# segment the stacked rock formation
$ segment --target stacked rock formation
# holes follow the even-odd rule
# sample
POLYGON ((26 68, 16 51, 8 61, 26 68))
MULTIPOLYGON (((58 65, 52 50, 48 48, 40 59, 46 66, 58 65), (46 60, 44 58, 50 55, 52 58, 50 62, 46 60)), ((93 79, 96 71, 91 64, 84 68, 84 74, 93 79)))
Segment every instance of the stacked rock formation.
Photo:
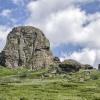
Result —
POLYGON ((50 50, 50 45, 49 41, 45 36, 42 31, 34 27, 30 26, 19 26, 21 27, 17 27, 13 28, 13 29, 8 35, 6 45, 2 52, 0 54, 0 65, 5 66, 11 67, 11 68, 23 66, 28 67, 34 69, 39 69, 43 67, 47 67, 53 64, 53 58, 52 54, 50 50))

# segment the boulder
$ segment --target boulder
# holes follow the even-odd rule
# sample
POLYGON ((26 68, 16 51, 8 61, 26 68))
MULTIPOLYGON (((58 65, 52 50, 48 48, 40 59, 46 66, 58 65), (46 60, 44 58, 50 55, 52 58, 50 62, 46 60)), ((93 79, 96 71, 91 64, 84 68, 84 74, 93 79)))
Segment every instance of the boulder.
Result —
POLYGON ((58 72, 61 72, 63 73, 66 72, 64 73, 69 72, 74 72, 79 71, 80 68, 81 70, 81 64, 78 62, 74 60, 70 59, 66 60, 59 64, 59 68, 58 72))
POLYGON ((53 58, 52 54, 50 50, 50 45, 49 41, 45 36, 41 30, 31 26, 21 26, 13 28, 11 32, 8 35, 6 45, 3 50, 0 54, 0 65, 7 67, 15 68, 17 67, 24 66, 35 70, 45 67, 49 67, 47 66, 53 65, 54 61, 53 63, 53 58))
POLYGON ((86 65, 82 65, 82 69, 89 70, 93 69, 93 66, 92 66, 88 64, 84 64, 86 65))

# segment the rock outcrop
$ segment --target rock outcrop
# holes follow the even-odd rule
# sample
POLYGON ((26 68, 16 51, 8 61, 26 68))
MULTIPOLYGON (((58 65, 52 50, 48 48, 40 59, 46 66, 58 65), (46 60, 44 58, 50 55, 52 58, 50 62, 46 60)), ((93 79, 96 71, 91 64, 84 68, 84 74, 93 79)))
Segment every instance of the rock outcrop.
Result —
POLYGON ((50 45, 49 41, 45 36, 42 31, 34 27, 30 26, 19 26, 21 27, 17 27, 13 28, 13 29, 8 35, 6 45, 2 52, 0 54, 0 65, 5 66, 11 67, 12 68, 22 66, 28 67, 34 69, 39 69, 43 67, 47 67, 53 64, 53 58, 52 54, 50 50, 50 45))
POLYGON ((86 65, 82 65, 82 69, 87 70, 92 70, 93 68, 94 67, 88 64, 84 64, 86 65))
POLYGON ((58 72, 63 72, 61 73, 68 72, 74 72, 79 71, 80 68, 81 70, 81 64, 78 62, 74 60, 70 59, 66 60, 59 64, 59 67, 58 72))
POLYGON ((80 69, 87 70, 92 70, 93 68, 94 67, 88 64, 82 64, 72 59, 66 59, 68 60, 64 60, 64 61, 59 63, 59 66, 57 70, 59 74, 60 73, 73 72, 79 71, 80 69))

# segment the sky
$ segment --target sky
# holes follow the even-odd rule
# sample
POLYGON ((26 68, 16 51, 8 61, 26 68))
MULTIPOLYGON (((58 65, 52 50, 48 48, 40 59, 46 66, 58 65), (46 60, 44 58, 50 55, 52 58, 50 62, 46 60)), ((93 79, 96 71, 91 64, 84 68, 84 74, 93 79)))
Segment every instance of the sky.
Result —
POLYGON ((50 40, 51 48, 53 55, 59 57, 62 61, 66 59, 74 59, 82 63, 83 64, 90 64, 96 67, 100 64, 100 0, 0 0, 0 51, 4 48, 6 41, 7 36, 10 31, 11 31, 13 27, 24 25, 31 25, 38 28, 42 30, 48 39, 50 40))

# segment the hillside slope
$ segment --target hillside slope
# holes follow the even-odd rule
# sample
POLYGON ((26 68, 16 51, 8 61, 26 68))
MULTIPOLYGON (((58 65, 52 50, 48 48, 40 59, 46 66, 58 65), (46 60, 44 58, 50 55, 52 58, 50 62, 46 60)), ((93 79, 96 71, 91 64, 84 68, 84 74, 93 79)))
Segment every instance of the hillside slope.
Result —
POLYGON ((58 73, 57 75, 50 73, 48 73, 48 69, 43 69, 38 71, 34 71, 28 70, 24 68, 14 69, 4 68, 0 68, 0 100, 100 100, 100 72, 96 70, 90 70, 92 71, 86 70, 80 70, 80 71, 75 73, 61 74, 59 75, 58 73))

